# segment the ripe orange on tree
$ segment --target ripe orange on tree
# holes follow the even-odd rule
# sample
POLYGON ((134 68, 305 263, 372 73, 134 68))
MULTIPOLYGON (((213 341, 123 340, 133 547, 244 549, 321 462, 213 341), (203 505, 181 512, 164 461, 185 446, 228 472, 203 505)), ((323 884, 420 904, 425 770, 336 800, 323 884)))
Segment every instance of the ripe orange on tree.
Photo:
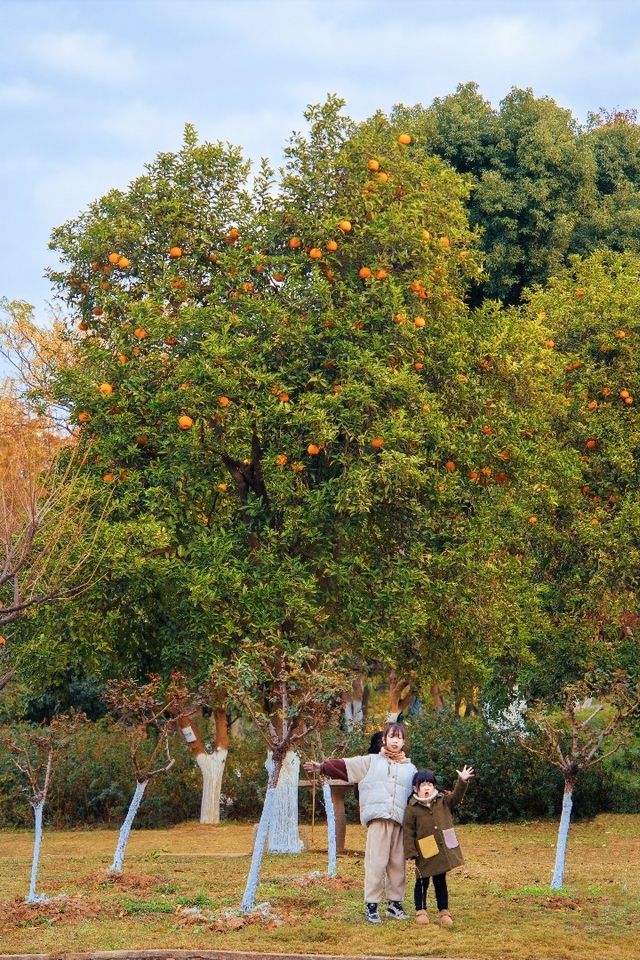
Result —
POLYGON ((381 449, 384 444, 384 439, 381 437, 374 437, 371 441, 371 446, 375 449, 381 449))
POLYGON ((283 403, 285 403, 289 402, 289 394, 283 391, 278 396, 279 401, 283 403))
POLYGON ((177 246, 172 246, 169 251, 169 257, 176 259, 182 257, 183 251, 181 247, 177 246))
POLYGON ((298 249, 301 245, 301 240, 297 236, 293 236, 289 238, 288 243, 289 247, 293 249, 298 249))
POLYGON ((113 265, 118 264, 119 261, 121 256, 120 254, 116 252, 111 252, 108 257, 108 261, 113 265))
POLYGON ((314 443, 310 443, 307 448, 307 453, 312 456, 316 456, 321 452, 321 447, 314 443))
POLYGON ((375 274, 375 278, 379 280, 383 280, 387 278, 388 276, 388 272, 383 268, 381 268, 377 270, 375 274))
POLYGON ((278 466, 285 466, 288 461, 288 459, 286 455, 282 454, 278 454, 275 459, 278 466))
POLYGON ((338 242, 330 238, 325 245, 326 250, 330 252, 335 252, 338 248, 338 242))
POLYGON ((414 319, 414 326, 417 328, 423 328, 426 324, 426 320, 423 316, 419 316, 414 319))
POLYGON ((379 161, 373 158, 368 161, 368 169, 373 172, 377 172, 380 168, 379 161))
POLYGON ((99 385, 99 391, 105 396, 110 396, 113 392, 113 388, 111 384, 106 382, 99 385))
POLYGON ((78 415, 78 421, 82 423, 84 423, 88 422, 91 418, 90 414, 86 411, 81 411, 78 415))
POLYGON ((187 415, 181 415, 178 419, 178 424, 181 430, 187 430, 191 428, 193 424, 193 421, 191 417, 187 415))
POLYGON ((360 268, 358 276, 362 279, 367 279, 371 277, 371 268, 364 266, 360 268))
POLYGON ((445 469, 449 472, 455 472, 456 469, 456 465, 454 461, 450 460, 448 460, 445 464, 445 469))
POLYGON ((317 260, 322 258, 322 253, 321 249, 316 247, 312 247, 309 251, 309 255, 311 259, 315 259, 317 260))
POLYGON ((597 440, 594 438, 589 438, 586 442, 586 447, 591 450, 595 449, 597 446, 597 440))
POLYGON ((130 265, 130 261, 127 257, 123 256, 119 258, 117 265, 122 269, 127 269, 130 265))
POLYGON ((349 233, 352 229, 352 223, 348 220, 344 219, 339 222, 338 227, 343 233, 349 233))
POLYGON ((228 484, 224 482, 222 482, 217 485, 218 489, 222 492, 226 492, 228 489, 228 484))
POLYGON ((403 146, 409 146, 412 142, 412 136, 406 133, 401 133, 398 137, 398 143, 403 146))
POLYGON ((145 339, 148 335, 148 331, 143 327, 137 327, 133 332, 133 336, 140 340, 145 339))
POLYGON ((228 406, 230 402, 230 399, 226 396, 223 395, 218 398, 218 402, 220 406, 224 408, 228 406))

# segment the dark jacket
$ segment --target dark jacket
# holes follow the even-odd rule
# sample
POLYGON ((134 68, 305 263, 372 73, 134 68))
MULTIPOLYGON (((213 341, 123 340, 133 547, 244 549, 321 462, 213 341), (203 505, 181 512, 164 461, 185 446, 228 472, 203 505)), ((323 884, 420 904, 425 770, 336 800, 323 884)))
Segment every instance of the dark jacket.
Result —
POLYGON ((453 791, 441 793, 428 805, 413 794, 409 800, 403 822, 403 835, 405 858, 415 860, 418 874, 422 877, 429 877, 446 872, 464 863, 462 854, 453 825, 452 809, 463 799, 468 783, 458 778, 453 791), (433 852, 424 857, 417 842, 424 838, 434 838, 426 843, 433 848, 433 852))

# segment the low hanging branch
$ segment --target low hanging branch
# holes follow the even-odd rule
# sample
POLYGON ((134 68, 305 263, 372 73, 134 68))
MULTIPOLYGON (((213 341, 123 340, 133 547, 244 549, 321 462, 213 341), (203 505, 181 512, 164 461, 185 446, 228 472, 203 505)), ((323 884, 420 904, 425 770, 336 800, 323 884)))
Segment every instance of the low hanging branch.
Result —
POLYGON ((562 888, 574 789, 579 776, 584 770, 601 762, 623 746, 628 736, 631 722, 640 715, 640 683, 633 687, 623 675, 616 676, 596 683, 587 680, 565 687, 562 710, 554 712, 542 705, 535 706, 527 716, 539 732, 536 738, 520 734, 519 739, 524 748, 555 766, 562 772, 564 783, 563 802, 557 842, 555 862, 551 889, 562 888), (581 705, 596 701, 596 706, 589 712, 581 705))
POLYGON ((260 874, 261 861, 274 807, 275 793, 283 763, 288 751, 300 747, 311 734, 330 723, 340 711, 342 692, 345 686, 346 674, 339 665, 336 653, 320 653, 309 648, 286 650, 279 646, 247 642, 241 646, 238 656, 232 664, 221 664, 215 667, 215 675, 223 676, 229 698, 238 701, 250 716, 272 755, 273 761, 263 808, 255 839, 251 865, 242 902, 242 911, 253 911, 260 874))

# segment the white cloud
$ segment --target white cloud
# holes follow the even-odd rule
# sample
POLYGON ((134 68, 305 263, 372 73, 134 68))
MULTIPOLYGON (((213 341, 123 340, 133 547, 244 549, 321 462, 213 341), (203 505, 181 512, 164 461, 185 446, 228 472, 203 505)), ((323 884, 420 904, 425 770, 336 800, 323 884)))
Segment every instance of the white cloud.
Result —
POLYGON ((39 105, 48 99, 48 94, 46 90, 32 82, 24 79, 17 79, 0 84, 0 105, 10 107, 23 107, 39 105))
POLYGON ((48 31, 32 35, 27 42, 27 50, 31 57, 36 59, 39 66, 58 73, 84 80, 123 88, 140 77, 141 72, 138 56, 133 49, 118 43, 113 37, 101 32, 66 31, 68 32, 48 31))

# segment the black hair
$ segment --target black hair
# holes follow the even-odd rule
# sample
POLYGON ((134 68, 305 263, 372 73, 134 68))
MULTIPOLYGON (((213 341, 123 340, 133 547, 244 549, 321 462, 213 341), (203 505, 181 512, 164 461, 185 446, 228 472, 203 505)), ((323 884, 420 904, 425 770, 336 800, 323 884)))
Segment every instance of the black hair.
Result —
POLYGON ((412 785, 415 792, 417 792, 421 784, 427 781, 437 787, 436 778, 432 770, 427 769, 417 770, 413 777, 412 785))
POLYGON ((407 739, 405 730, 402 724, 396 721, 385 723, 382 733, 382 743, 385 743, 388 735, 401 736, 405 742, 405 745, 407 739))
POLYGON ((383 743, 383 731, 377 731, 371 736, 368 751, 369 754, 379 754, 383 743))

